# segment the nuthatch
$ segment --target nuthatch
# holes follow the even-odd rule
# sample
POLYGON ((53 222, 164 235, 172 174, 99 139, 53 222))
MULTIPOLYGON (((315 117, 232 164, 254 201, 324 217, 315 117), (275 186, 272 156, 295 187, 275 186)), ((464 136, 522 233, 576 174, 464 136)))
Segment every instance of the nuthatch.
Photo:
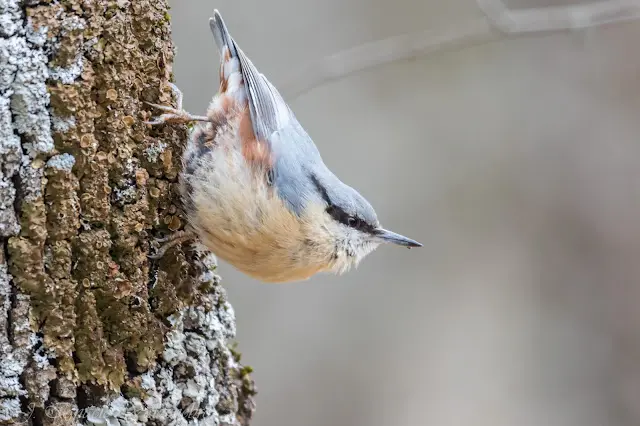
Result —
POLYGON ((166 113, 147 124, 196 122, 185 150, 179 188, 189 229, 176 234, 158 251, 158 258, 172 245, 196 238, 215 254, 249 276, 267 282, 285 282, 305 280, 319 272, 328 271, 340 274, 355 265, 382 243, 388 242, 408 247, 421 247, 421 243, 382 228, 370 203, 355 190, 338 179, 325 165, 318 150, 277 90, 256 68, 230 35, 219 13, 216 9, 209 23, 221 56, 219 91, 210 104, 206 116, 194 116, 182 110, 182 95, 176 86, 171 86, 177 96, 177 108, 152 104, 166 113))

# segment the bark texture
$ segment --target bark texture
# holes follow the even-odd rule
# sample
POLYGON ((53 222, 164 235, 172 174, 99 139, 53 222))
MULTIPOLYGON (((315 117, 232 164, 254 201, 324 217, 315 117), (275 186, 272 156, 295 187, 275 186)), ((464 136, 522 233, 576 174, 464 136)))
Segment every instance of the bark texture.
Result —
POLYGON ((169 83, 173 58, 168 7, 165 0, 0 0, 0 238, 3 248, 0 252, 0 424, 49 425, 248 425, 252 414, 254 389, 249 367, 243 367, 230 342, 235 336, 235 317, 215 270, 215 257, 197 247, 185 246, 171 249, 161 261, 151 262, 146 256, 156 248, 155 238, 183 228, 178 206, 176 182, 186 128, 167 126, 151 129, 141 122, 153 114, 142 102, 172 103, 169 83))

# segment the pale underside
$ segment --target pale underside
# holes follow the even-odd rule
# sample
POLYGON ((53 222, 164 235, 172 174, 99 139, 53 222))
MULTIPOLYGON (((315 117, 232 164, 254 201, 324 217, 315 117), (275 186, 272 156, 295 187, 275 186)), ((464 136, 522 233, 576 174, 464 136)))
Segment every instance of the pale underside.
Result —
POLYGON ((202 243, 219 257, 248 275, 265 282, 287 282, 304 280, 321 271, 344 272, 357 263, 360 257, 349 256, 337 247, 335 236, 339 235, 337 226, 324 211, 325 206, 310 204, 299 217, 288 209, 272 187, 268 186, 265 170, 247 162, 243 153, 241 123, 247 112, 242 108, 229 108, 226 121, 216 127, 213 123, 207 123, 194 131, 185 154, 184 172, 181 178, 181 187, 189 223, 202 243))

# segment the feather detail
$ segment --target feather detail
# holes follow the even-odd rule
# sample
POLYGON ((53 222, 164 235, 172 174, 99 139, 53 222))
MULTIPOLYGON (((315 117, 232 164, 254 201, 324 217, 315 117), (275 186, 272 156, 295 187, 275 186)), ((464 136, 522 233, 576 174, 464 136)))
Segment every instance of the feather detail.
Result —
POLYGON ((254 133, 259 140, 268 141, 271 135, 291 122, 293 115, 290 109, 277 90, 262 73, 260 73, 250 60, 239 47, 228 31, 226 26, 217 9, 210 21, 210 26, 219 49, 224 58, 226 54, 230 55, 229 63, 233 63, 235 68, 235 61, 238 61, 239 67, 249 106, 254 133))

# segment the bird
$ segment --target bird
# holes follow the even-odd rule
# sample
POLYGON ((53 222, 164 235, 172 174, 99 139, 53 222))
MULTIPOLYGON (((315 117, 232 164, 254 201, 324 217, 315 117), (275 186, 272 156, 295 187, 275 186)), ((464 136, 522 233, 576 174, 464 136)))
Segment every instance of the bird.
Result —
POLYGON ((422 247, 421 243, 382 227, 373 207, 357 190, 341 181, 325 164, 317 147, 274 85, 259 71, 230 34, 217 8, 208 22, 220 54, 219 89, 210 102, 205 116, 194 115, 182 109, 182 92, 175 84, 169 83, 176 99, 177 109, 167 105, 149 104, 165 113, 145 123, 153 126, 165 123, 192 124, 182 159, 182 169, 179 175, 179 192, 187 224, 184 229, 159 242, 163 244, 151 258, 159 259, 170 246, 196 239, 211 252, 248 276, 266 283, 279 283, 304 281, 321 272, 342 274, 359 264, 361 260, 383 243, 390 243, 408 248, 422 247))

